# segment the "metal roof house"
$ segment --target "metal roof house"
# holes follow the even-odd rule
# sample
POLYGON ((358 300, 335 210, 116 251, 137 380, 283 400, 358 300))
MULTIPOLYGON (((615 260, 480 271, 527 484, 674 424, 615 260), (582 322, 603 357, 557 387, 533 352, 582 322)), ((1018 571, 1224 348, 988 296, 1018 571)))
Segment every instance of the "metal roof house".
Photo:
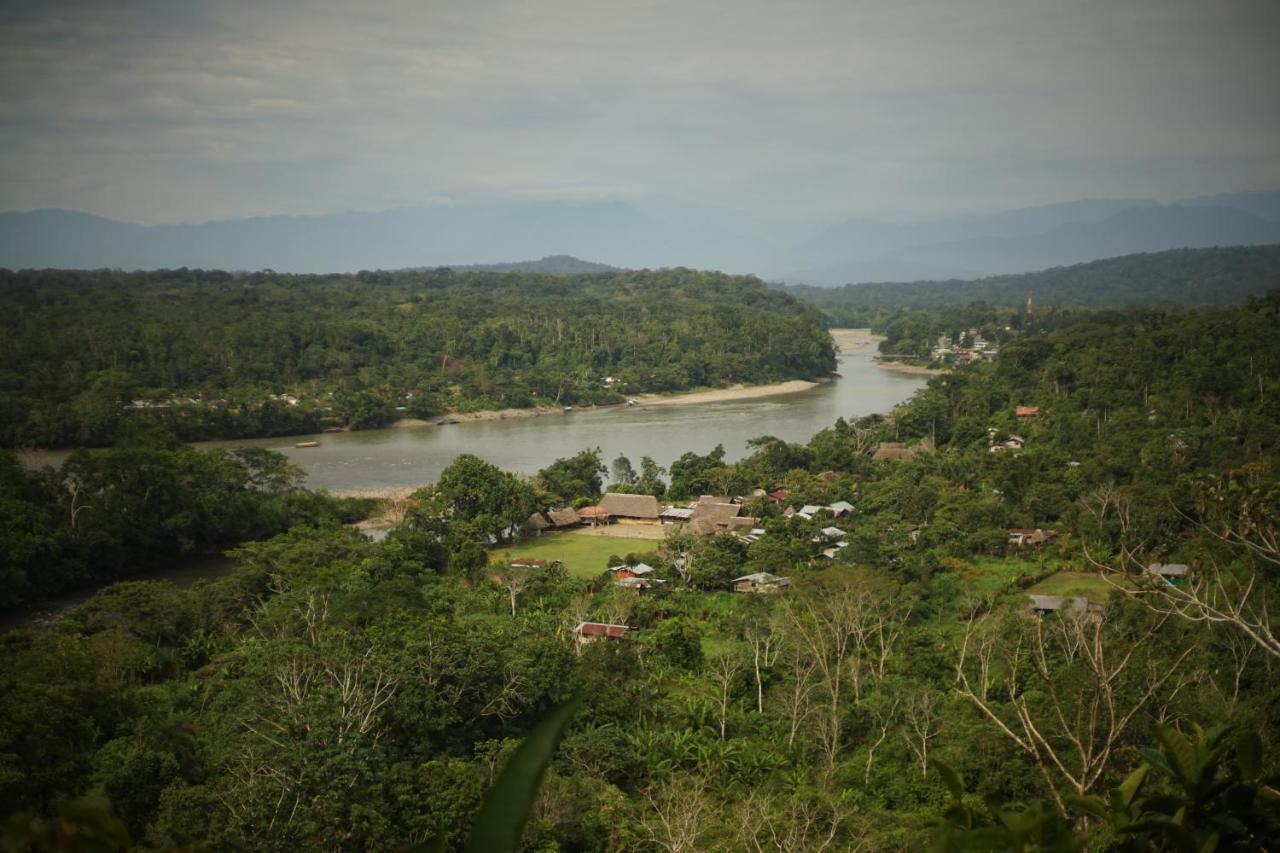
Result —
POLYGON ((761 594, 770 594, 779 592, 790 586, 791 582, 789 578, 781 577, 765 572, 760 572, 734 579, 732 583, 734 592, 761 594))
POLYGON ((1179 586, 1184 582, 1190 571, 1189 565, 1183 564, 1174 564, 1152 563, 1147 567, 1146 572, 1151 575, 1161 578, 1174 586, 1179 586))

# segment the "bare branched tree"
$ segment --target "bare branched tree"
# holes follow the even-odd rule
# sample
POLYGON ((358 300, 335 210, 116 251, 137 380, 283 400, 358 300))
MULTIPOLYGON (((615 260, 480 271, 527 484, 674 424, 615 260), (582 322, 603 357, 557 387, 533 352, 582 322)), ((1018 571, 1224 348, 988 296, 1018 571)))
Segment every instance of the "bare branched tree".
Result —
POLYGON ((1242 634, 1273 658, 1280 658, 1280 632, 1276 624, 1272 602, 1280 572, 1280 486, 1270 479, 1268 463, 1253 463, 1231 473, 1225 480, 1212 482, 1199 492, 1194 516, 1175 507, 1187 524, 1214 547, 1204 549, 1187 576, 1174 584, 1147 572, 1149 548, 1124 548, 1111 557, 1095 556, 1085 549, 1086 557, 1112 585, 1158 612, 1190 621, 1226 627, 1242 634))
POLYGON ((869 784, 875 751, 884 743, 890 731, 898 722, 898 711, 901 702, 900 698, 895 696, 891 700, 883 697, 881 692, 876 692, 865 705, 872 720, 873 739, 869 737, 867 745, 867 758, 864 770, 864 784, 869 784))
POLYGON ((727 722, 733 688, 743 667, 742 661, 735 649, 721 647, 709 655, 707 664, 718 720, 720 739, 724 740, 726 736, 727 722))
POLYGON ((867 678, 883 678, 910 611, 899 605, 895 589, 873 578, 845 578, 839 584, 828 584, 801 591, 791 597, 780 610, 787 641, 812 664, 817 686, 815 693, 823 698, 820 712, 815 708, 815 733, 829 773, 833 771, 843 740, 843 721, 848 691, 855 702, 862 699, 867 678))
POLYGON ((741 849, 758 853, 814 853, 837 848, 846 851, 868 850, 866 842, 860 838, 851 839, 847 831, 853 821, 852 810, 835 799, 808 797, 797 795, 785 798, 753 789, 738 805, 734 812, 741 849))
POLYGON ((672 781, 658 788, 650 788, 643 793, 648 805, 641 824, 653 845, 668 853, 684 853, 703 849, 702 841, 707 833, 713 816, 711 802, 701 779, 691 781, 672 781))
POLYGON ((752 649, 752 663, 756 692, 757 713, 764 714, 764 673, 775 665, 781 650, 773 621, 765 621, 751 625, 746 632, 746 639, 752 649))
POLYGON ((513 565, 501 568, 494 575, 494 581, 508 593, 511 613, 513 617, 517 615, 517 608, 518 598, 533 581, 537 570, 528 566, 519 566, 513 565))
POLYGON ((929 744, 942 732, 942 709, 944 702, 944 697, 933 689, 921 688, 908 692, 902 703, 902 722, 901 735, 908 748, 916 757, 920 764, 922 777, 927 777, 929 744))
POLYGON ((1090 793, 1108 767, 1125 733, 1140 712, 1148 708, 1195 648, 1191 644, 1175 655, 1155 655, 1151 647, 1169 617, 1156 615, 1142 629, 1114 637, 1108 635, 1105 622, 1094 613, 1064 614, 1007 625, 1007 639, 1002 645, 973 642, 983 626, 971 622, 966 631, 956 669, 958 695, 973 703, 990 722, 1032 760, 1061 810, 1064 792, 1079 795, 1090 793), (1006 701, 1001 704, 992 699, 991 684, 975 684, 975 678, 989 679, 998 671, 1006 701))

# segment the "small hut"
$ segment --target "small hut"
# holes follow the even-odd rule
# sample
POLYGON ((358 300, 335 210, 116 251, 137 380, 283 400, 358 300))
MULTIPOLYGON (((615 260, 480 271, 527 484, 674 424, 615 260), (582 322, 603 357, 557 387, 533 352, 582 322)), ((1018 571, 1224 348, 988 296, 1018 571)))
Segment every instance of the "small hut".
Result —
POLYGON ((1185 564, 1175 564, 1153 563, 1147 567, 1147 573, 1160 578, 1173 586, 1181 586, 1184 582, 1189 573, 1189 566, 1185 564))
POLYGON ((568 507, 563 508, 550 511, 547 515, 552 526, 556 528, 567 528, 576 526, 582 523, 582 519, 576 511, 568 507))

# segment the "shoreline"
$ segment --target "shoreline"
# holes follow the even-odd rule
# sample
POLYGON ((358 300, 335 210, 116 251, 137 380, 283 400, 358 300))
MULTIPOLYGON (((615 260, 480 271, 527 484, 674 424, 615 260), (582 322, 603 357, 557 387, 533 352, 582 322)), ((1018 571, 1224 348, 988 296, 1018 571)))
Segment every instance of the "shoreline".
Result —
POLYGON ((845 353, 858 351, 885 339, 883 335, 874 334, 870 328, 840 328, 829 330, 838 352, 845 353))
MULTIPOLYGON (((739 384, 724 388, 679 392, 668 394, 652 393, 633 396, 638 406, 669 406, 741 401, 803 393, 830 382, 834 377, 817 380, 796 379, 761 385, 747 385, 739 384)), ((427 419, 408 417, 398 419, 387 425, 385 429, 413 429, 436 427, 439 417, 459 424, 565 415, 577 411, 591 411, 624 408, 625 402, 593 406, 576 407, 567 413, 562 407, 543 406, 442 414, 437 418, 427 419)), ((840 328, 829 330, 837 352, 842 354, 858 352, 884 339, 867 328, 840 328)), ((27 467, 37 467, 41 464, 50 464, 48 456, 69 453, 70 449, 39 449, 27 448, 17 451, 27 467)), ((322 440, 327 433, 299 434, 293 435, 239 439, 210 439, 191 443, 195 445, 229 442, 243 443, 314 438, 322 440)), ((881 362, 873 355, 870 360, 879 368, 911 374, 932 375, 943 372, 891 362, 881 362)), ((354 431, 343 428, 333 432, 349 433, 354 431)), ((388 497, 384 495, 367 495, 371 497, 388 497)))
POLYGON ((901 361, 873 359, 873 363, 877 368, 889 371, 906 374, 931 377, 945 375, 951 371, 943 368, 931 368, 923 366, 910 364, 901 361))
MULTIPOLYGON (((801 393, 817 387, 830 380, 817 381, 797 379, 762 385, 735 385, 724 388, 682 392, 671 394, 643 394, 632 397, 638 406, 660 406, 727 402, 801 393)), ((625 407, 625 402, 592 406, 573 407, 570 411, 546 406, 520 409, 485 410, 466 413, 451 413, 440 416, 460 423, 481 422, 571 414, 575 411, 592 411, 625 407)), ((401 418, 387 426, 393 429, 409 429, 438 426, 436 421, 416 418, 401 418)))
MULTIPOLYGON (((831 380, 793 380, 760 385, 737 384, 724 388, 678 392, 670 394, 653 393, 637 395, 631 398, 640 406, 658 406, 728 402, 799 393, 813 389, 831 380)), ((572 413, 556 407, 541 406, 529 408, 492 410, 445 414, 440 417, 463 423, 562 415, 572 413)), ((873 334, 869 328, 829 329, 838 353, 855 352, 883 340, 883 336, 873 334)), ((388 428, 401 429, 437 426, 435 419, 401 418, 390 424, 388 428)), ((625 402, 592 406, 576 407, 572 410, 591 411, 625 406, 625 402)))

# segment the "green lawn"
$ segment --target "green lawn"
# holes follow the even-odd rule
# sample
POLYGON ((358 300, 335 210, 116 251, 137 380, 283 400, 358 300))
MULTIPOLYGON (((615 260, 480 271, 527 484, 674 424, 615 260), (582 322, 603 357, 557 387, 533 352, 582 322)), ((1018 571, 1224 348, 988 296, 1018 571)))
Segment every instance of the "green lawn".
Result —
POLYGON ((1112 585, 1095 574, 1082 572, 1060 571, 1035 585, 1026 591, 1030 594, 1036 594, 1070 596, 1084 596, 1092 602, 1102 604, 1106 602, 1114 590, 1112 585))
POLYGON ((648 539, 581 535, 570 533, 550 533, 503 548, 494 549, 490 555, 495 559, 508 560, 516 558, 524 558, 562 561, 571 576, 580 577, 593 577, 608 568, 608 560, 611 555, 624 556, 629 553, 654 552, 661 545, 659 540, 648 539))

